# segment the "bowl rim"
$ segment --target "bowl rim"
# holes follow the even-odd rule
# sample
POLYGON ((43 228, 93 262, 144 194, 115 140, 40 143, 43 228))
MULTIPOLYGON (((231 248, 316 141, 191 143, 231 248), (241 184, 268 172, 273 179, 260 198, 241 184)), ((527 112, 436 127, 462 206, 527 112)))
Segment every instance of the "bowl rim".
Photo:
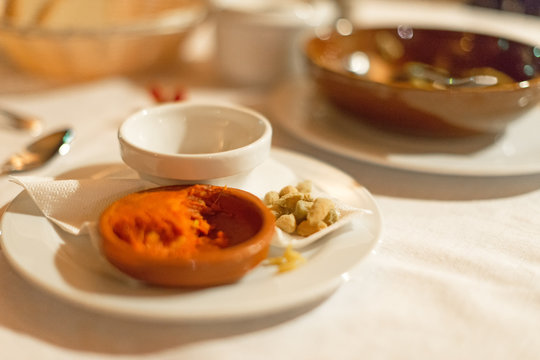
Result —
POLYGON ((249 108, 231 103, 221 102, 197 101, 190 100, 182 102, 162 104, 148 107, 140 110, 132 114, 125 119, 120 126, 117 132, 117 136, 121 146, 125 146, 138 153, 145 156, 159 157, 163 159, 173 160, 184 159, 194 160, 201 159, 209 160, 212 159, 219 160, 219 158, 225 157, 237 153, 245 152, 249 149, 271 143, 273 131, 270 121, 264 115, 249 108), (187 108, 194 108, 225 109, 239 112, 250 115, 258 120, 263 125, 263 130, 260 136, 253 141, 240 147, 223 151, 207 153, 186 154, 170 153, 149 150, 135 144, 124 135, 126 127, 134 120, 152 112, 172 110, 171 111, 187 108))
POLYGON ((183 9, 179 8, 166 11, 154 17, 145 18, 141 24, 136 21, 132 21, 125 24, 101 26, 97 28, 74 28, 70 27, 62 28, 52 28, 33 24, 21 26, 10 24, 5 17, 0 17, 0 32, 12 35, 26 37, 42 37, 46 38, 69 37, 94 37, 111 36, 134 35, 165 35, 187 30, 194 27, 205 20, 209 16, 210 10, 208 5, 204 6, 205 2, 200 5, 194 6, 183 9), (173 17, 172 15, 182 10, 186 11, 183 17, 173 17))
MULTIPOLYGON (((442 89, 427 89, 394 82, 390 82, 386 83, 372 80, 356 75, 334 70, 325 65, 318 62, 309 54, 308 47, 314 41, 327 41, 324 37, 338 35, 343 37, 350 36, 341 34, 334 28, 327 31, 324 36, 321 36, 313 32, 304 36, 301 48, 302 54, 307 63, 311 71, 316 70, 323 71, 343 80, 354 83, 360 83, 397 90, 401 89, 409 91, 428 93, 444 92, 461 93, 476 93, 518 91, 525 91, 535 88, 540 88, 540 73, 536 72, 531 79, 493 86, 475 87, 450 87, 442 89)), ((465 30, 438 28, 413 25, 413 28, 421 31, 439 31, 451 33, 456 33, 478 35, 490 37, 502 37, 491 33, 465 30)), ((389 30, 395 29, 400 25, 391 26, 385 25, 380 27, 374 26, 369 27, 353 26, 351 34, 360 31, 366 31, 389 30)), ((505 37, 508 41, 533 48, 540 48, 540 43, 536 44, 525 42, 521 40, 505 37)))

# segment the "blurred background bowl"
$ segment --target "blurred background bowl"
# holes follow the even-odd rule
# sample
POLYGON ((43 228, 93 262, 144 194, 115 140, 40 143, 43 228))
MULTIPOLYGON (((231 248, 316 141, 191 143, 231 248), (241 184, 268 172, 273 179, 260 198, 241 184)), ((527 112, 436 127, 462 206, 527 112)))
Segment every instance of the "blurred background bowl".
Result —
POLYGON ((403 133, 427 136, 451 137, 503 132, 507 125, 535 106, 540 100, 540 47, 494 36, 465 32, 400 26, 393 28, 367 29, 354 28, 334 29, 321 35, 308 38, 305 44, 304 52, 308 65, 308 71, 321 93, 339 108, 355 114, 360 118, 378 127, 403 133), (492 86, 482 86, 470 81, 458 86, 458 82, 479 75, 492 86))
POLYGON ((57 79, 74 80, 86 79, 109 75, 131 73, 170 64, 178 57, 179 47, 189 32, 207 16, 209 6, 206 0, 7 0, 0 4, 0 48, 15 66, 31 73, 57 79))

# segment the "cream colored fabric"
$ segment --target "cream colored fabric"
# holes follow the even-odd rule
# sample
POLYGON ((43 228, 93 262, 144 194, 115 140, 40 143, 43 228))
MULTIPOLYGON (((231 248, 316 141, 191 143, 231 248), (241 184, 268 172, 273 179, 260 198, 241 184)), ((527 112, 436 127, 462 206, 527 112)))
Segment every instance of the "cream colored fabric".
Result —
MULTIPOLYGON (((407 359, 415 360, 448 359, 534 360, 540 356, 540 174, 514 177, 466 177, 423 174, 381 167, 343 158, 304 144, 275 126, 274 145, 305 153, 346 171, 373 193, 383 215, 383 236, 376 249, 345 276, 348 280, 334 294, 311 305, 272 316, 232 322, 180 323, 140 322, 83 309, 58 298, 29 281, 10 265, 7 255, 0 248, 0 351, 2 358, 55 360, 88 359, 299 359, 305 360, 407 359)), ((45 119, 46 130, 68 124, 73 126, 77 136, 69 154, 28 175, 54 177, 60 179, 81 179, 118 172, 121 161, 116 141, 116 130, 122 118, 134 110, 150 104, 151 100, 141 88, 123 78, 21 94, 1 92, 0 105, 39 114, 45 119)), ((0 156, 4 157, 30 140, 29 135, 1 130, 0 135, 0 156)), ((0 181, 0 206, 2 210, 23 189, 4 176, 0 181)), ((242 100, 242 94, 208 86, 190 91, 192 97, 227 97, 233 95, 242 100)), ((246 103, 265 111, 265 95, 246 91, 246 103)), ((485 18, 476 18, 477 23, 489 23, 485 18)), ((520 24, 515 23, 511 31, 516 32, 520 24)), ((395 5, 395 15, 401 9, 395 5)), ((457 13, 449 11, 447 17, 457 13)))

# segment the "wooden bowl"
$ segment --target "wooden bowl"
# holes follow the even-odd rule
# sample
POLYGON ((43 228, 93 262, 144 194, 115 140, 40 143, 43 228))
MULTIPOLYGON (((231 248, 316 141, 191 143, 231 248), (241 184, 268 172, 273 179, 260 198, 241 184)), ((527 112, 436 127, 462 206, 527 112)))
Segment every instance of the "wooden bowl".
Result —
POLYGON ((176 287, 205 287, 232 283, 238 280, 266 258, 274 232, 274 217, 260 199, 254 195, 239 189, 206 185, 178 185, 157 188, 129 195, 116 201, 104 211, 100 219, 99 227, 102 237, 102 250, 105 256, 115 267, 132 277, 148 284, 176 287), (198 230, 196 237, 191 237, 189 230, 183 231, 186 222, 202 228, 205 221, 210 225, 209 241, 198 230), (178 211, 179 204, 185 205, 191 203, 189 211, 178 211), (226 242, 220 241, 219 230, 225 234, 226 242), (151 231, 160 235, 159 239, 148 235, 151 231), (202 218, 197 218, 197 210, 202 214, 202 218))
POLYGON ((535 46, 488 35, 454 31, 408 28, 357 29, 343 34, 336 30, 322 36, 309 38, 305 44, 304 53, 308 63, 309 73, 324 96, 339 107, 378 127, 409 134, 446 137, 486 133, 490 134, 502 132, 512 122, 534 107, 540 100, 540 48, 535 46), (426 69, 433 70, 451 81, 480 74, 490 76, 498 81, 494 86, 457 86, 417 76, 410 72, 411 65, 419 65, 426 69))

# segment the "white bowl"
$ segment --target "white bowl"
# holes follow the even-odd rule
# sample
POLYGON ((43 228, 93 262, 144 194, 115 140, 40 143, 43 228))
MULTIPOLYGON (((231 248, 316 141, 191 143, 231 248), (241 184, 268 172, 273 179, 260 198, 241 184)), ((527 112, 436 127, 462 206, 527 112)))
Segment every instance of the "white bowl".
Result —
POLYGON ((302 32, 308 29, 331 25, 337 16, 337 9, 334 0, 321 0, 310 2, 303 0, 213 0, 219 10, 216 14, 216 56, 218 69, 224 80, 235 85, 248 86, 269 86, 287 77, 298 75, 302 71, 304 63, 297 43, 302 32))
POLYGON ((156 106, 141 110, 127 118, 120 127, 118 133, 122 159, 130 167, 138 172, 141 178, 158 184, 203 183, 232 186, 268 158, 271 146, 272 129, 268 120, 262 115, 252 110, 231 104, 215 104, 191 102, 185 102, 156 106))

